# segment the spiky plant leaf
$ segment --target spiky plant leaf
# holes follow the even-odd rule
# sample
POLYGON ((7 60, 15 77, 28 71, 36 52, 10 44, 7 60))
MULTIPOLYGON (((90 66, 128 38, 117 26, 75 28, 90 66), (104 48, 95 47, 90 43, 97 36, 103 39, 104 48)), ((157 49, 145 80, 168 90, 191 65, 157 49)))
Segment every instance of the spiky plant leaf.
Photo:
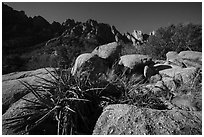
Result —
POLYGON ((68 106, 65 106, 65 109, 74 113, 77 113, 75 111, 68 106))
POLYGON ((36 98, 40 100, 41 102, 46 104, 47 106, 48 104, 47 105, 45 101, 41 96, 41 95, 37 92, 35 88, 33 88, 28 82, 22 81, 18 81, 25 86, 27 88, 34 94, 36 98))
POLYGON ((26 114, 28 115, 18 116, 17 116, 13 118, 8 118, 4 120, 7 121, 8 121, 20 119, 25 119, 33 115, 34 114, 26 114))
POLYGON ((39 110, 44 110, 48 108, 44 108, 46 107, 39 105, 41 106, 37 105, 39 106, 35 105, 31 105, 31 106, 22 107, 19 109, 23 109, 26 110, 24 109, 30 110, 34 110, 32 111, 39 110))
POLYGON ((54 85, 57 84, 55 81, 51 80, 41 77, 40 77, 36 75, 35 77, 39 79, 37 80, 36 81, 36 82, 42 85, 47 85, 49 88, 50 85, 54 85), (41 81, 40 82, 40 80, 41 80, 41 81))
POLYGON ((43 98, 43 95, 40 95, 36 89, 34 88, 33 87, 33 86, 29 84, 29 83, 24 81, 20 81, 22 84, 30 90, 41 103, 44 103, 47 107, 52 108, 54 104, 48 99, 47 98, 43 98))
POLYGON ((22 97, 21 99, 34 104, 38 105, 45 106, 43 103, 30 100, 27 99, 22 97))
MULTIPOLYGON (((54 78, 56 81, 58 79, 55 75, 46 68, 44 68, 52 77, 50 78, 54 78)), ((57 69, 54 69, 54 73, 57 74, 57 69)))
POLYGON ((90 100, 84 99, 72 98, 66 98, 62 100, 65 101, 88 101, 90 100))
POLYGON ((45 119, 52 113, 57 109, 58 109, 62 106, 55 106, 55 107, 45 114, 45 115, 35 122, 36 125, 40 123, 45 119))

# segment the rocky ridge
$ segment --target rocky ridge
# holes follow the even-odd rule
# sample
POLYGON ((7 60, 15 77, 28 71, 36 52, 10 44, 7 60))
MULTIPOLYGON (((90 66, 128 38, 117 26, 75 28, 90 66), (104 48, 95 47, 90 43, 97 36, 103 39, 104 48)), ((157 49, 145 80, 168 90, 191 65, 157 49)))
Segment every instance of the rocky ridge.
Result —
POLYGON ((118 41, 122 41, 125 43, 136 43, 142 44, 146 42, 148 38, 149 34, 144 34, 140 31, 134 31, 131 35, 125 34, 121 34, 115 27, 104 23, 100 23, 94 20, 90 19, 85 22, 78 22, 72 19, 67 19, 61 24, 55 21, 50 24, 47 20, 40 16, 28 17, 24 11, 19 11, 15 10, 7 5, 3 3, 2 11, 2 15, 3 23, 2 21, 3 28, 2 32, 3 36, 3 74, 5 74, 17 71, 22 71, 38 69, 42 67, 59 67, 54 58, 59 58, 60 54, 71 54, 72 57, 61 58, 62 62, 65 62, 69 67, 74 58, 83 53, 92 51, 96 47, 100 45, 107 44, 111 42, 118 41), (62 50, 69 53, 58 53, 62 50), (57 53, 58 52, 57 56, 53 56, 53 53, 57 53), (43 60, 48 60, 46 62, 43 60))

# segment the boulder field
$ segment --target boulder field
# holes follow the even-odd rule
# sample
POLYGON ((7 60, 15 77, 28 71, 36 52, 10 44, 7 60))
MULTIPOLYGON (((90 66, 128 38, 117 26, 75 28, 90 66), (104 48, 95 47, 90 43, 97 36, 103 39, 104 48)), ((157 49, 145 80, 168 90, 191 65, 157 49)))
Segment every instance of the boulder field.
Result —
MULTIPOLYGON (((138 76, 146 79, 144 83, 141 84, 141 89, 145 94, 150 93, 156 95, 158 100, 166 100, 162 102, 166 106, 162 109, 139 107, 133 105, 123 104, 119 104, 109 105, 105 107, 95 126, 93 133, 95 135, 155 135, 170 135, 185 134, 189 135, 194 134, 202 134, 202 106, 202 97, 201 91, 192 90, 191 92, 187 92, 184 86, 183 89, 178 90, 183 85, 187 86, 186 88, 191 88, 197 77, 202 76, 202 56, 200 52, 188 51, 183 51, 179 53, 172 51, 166 54, 166 60, 156 61, 147 55, 135 54, 120 56, 121 50, 119 42, 113 42, 98 47, 90 53, 85 53, 78 56, 71 70, 72 75, 78 77, 82 76, 83 73, 87 71, 90 75, 92 80, 97 80, 100 76, 105 75, 112 69, 117 68, 121 75, 138 76), (196 98, 192 95, 197 94, 196 98)), ((29 99, 35 100, 34 96, 26 90, 26 87, 22 85, 20 81, 24 81, 32 85, 38 85, 40 80, 39 76, 48 80, 52 77, 48 71, 53 72, 55 68, 47 68, 47 70, 43 69, 40 69, 32 71, 18 72, 7 74, 2 76, 2 116, 3 124, 5 119, 15 116, 20 116, 28 112, 24 112, 19 108, 28 105, 25 100, 20 99, 23 97, 29 99)), ((133 89, 138 86, 136 83, 132 85, 131 90, 132 97, 137 96, 139 90, 133 89)), ((15 133, 4 125, 2 134, 22 134, 20 133, 15 133)), ((197 86, 202 86, 201 83, 197 86)))

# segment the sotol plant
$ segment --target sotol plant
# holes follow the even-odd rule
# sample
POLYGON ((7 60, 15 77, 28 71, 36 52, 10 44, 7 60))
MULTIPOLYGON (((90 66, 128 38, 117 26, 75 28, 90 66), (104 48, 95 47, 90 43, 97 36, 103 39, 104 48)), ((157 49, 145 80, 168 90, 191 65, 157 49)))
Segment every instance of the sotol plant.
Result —
POLYGON ((38 85, 32 86, 26 82, 20 81, 37 99, 37 101, 35 101, 23 98, 22 99, 33 104, 20 109, 25 109, 30 110, 29 113, 22 116, 6 119, 7 124, 13 124, 9 127, 12 128, 17 132, 18 131, 25 130, 24 134, 29 133, 33 134, 36 128, 44 123, 48 120, 54 120, 56 132, 56 134, 60 135, 73 134, 88 134, 92 132, 93 125, 99 115, 97 110, 102 110, 98 107, 103 100, 110 101, 110 99, 101 94, 105 88, 98 88, 93 85, 86 84, 87 78, 85 81, 76 79, 72 77, 69 70, 62 70, 58 71, 55 69, 54 74, 46 69, 51 76, 53 80, 49 80, 45 78, 38 77, 40 80, 38 85), (84 133, 80 133, 82 128, 88 132, 84 133))

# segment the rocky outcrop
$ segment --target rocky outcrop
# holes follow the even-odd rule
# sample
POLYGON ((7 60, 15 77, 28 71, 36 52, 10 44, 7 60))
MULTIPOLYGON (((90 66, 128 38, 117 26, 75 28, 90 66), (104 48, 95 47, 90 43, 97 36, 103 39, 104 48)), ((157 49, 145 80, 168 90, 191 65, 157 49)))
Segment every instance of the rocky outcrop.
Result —
MULTIPOLYGON (((102 113, 97 122, 95 128, 93 132, 94 135, 156 135, 167 135, 202 134, 202 128, 200 127, 202 124, 202 111, 201 106, 202 102, 201 95, 201 91, 196 91, 199 89, 193 89, 194 83, 198 77, 202 75, 199 70, 201 68, 190 67, 184 68, 176 64, 173 65, 171 64, 162 63, 153 65, 154 70, 159 73, 150 75, 149 83, 138 86, 137 84, 134 86, 138 87, 135 89, 133 84, 129 93, 131 97, 138 96, 142 93, 145 94, 149 94, 152 96, 156 96, 156 100, 160 100, 165 106, 162 111, 162 107, 157 108, 153 107, 148 108, 142 107, 131 106, 126 104, 119 104, 111 105, 105 108, 102 113)), ((172 54, 168 54, 168 60, 174 61, 179 58, 183 62, 183 58, 179 56, 176 52, 172 52, 172 54)), ((125 64, 128 66, 133 66, 136 64, 131 64, 130 62, 125 64)), ((148 72, 149 67, 145 65, 144 70, 148 72)), ((127 63, 131 59, 126 59, 127 63)))
POLYGON ((166 53, 166 60, 168 61, 172 61, 178 58, 178 53, 174 51, 168 51, 170 52, 166 53))
POLYGON ((166 64, 177 66, 182 67, 186 67, 184 63, 183 64, 183 59, 179 56, 177 52, 173 51, 171 51, 167 53, 166 56, 166 64))
POLYGON ((202 52, 190 51, 181 51, 178 55, 183 59, 183 63, 188 67, 191 67, 202 68, 202 52))
POLYGON ((122 65, 131 69, 134 69, 134 67, 141 64, 146 65, 148 65, 154 62, 152 60, 148 55, 132 54, 130 55, 125 55, 120 57, 120 60, 118 64, 121 65, 122 65))
POLYGON ((193 67, 198 68, 202 68, 202 61, 200 62, 201 61, 196 61, 185 59, 183 59, 183 63, 184 63, 186 67, 193 67))
POLYGON ((186 60, 184 59, 188 60, 192 60, 202 62, 202 52, 192 51, 182 51, 178 54, 182 59, 186 60))
POLYGON ((131 42, 132 40, 132 42, 134 46, 143 44, 143 43, 147 42, 148 39, 150 35, 142 33, 142 31, 136 30, 138 31, 134 30, 131 34, 129 33, 126 34, 126 36, 131 42))
MULTIPOLYGON (((179 68, 181 67, 173 68, 167 68, 170 66, 163 65, 165 66, 158 65, 160 66, 155 67, 156 72, 159 72, 154 75, 150 76, 149 81, 149 83, 146 87, 151 91, 158 95, 165 94, 163 93, 167 92, 171 93, 173 96, 177 96, 178 89, 183 85, 186 85, 187 87, 188 88, 192 87, 196 80, 197 79, 202 75, 200 70, 201 69, 192 67, 188 68, 179 68), (158 68, 159 67, 161 68, 158 68)), ((190 89, 186 89, 188 90, 190 89)))
POLYGON ((173 78, 174 76, 174 78, 179 80, 183 82, 184 83, 188 83, 188 81, 192 79, 195 75, 198 70, 199 69, 193 68, 195 67, 191 67, 189 68, 175 68, 163 70, 159 72, 160 74, 165 75, 166 75, 173 78))
POLYGON ((115 41, 115 36, 112 32, 111 26, 107 24, 102 23, 98 23, 97 21, 90 19, 83 23, 84 22, 75 22, 74 20, 68 19, 64 22, 63 21, 62 26, 65 30, 61 36, 61 38, 66 37, 80 37, 87 40, 93 39, 97 41, 100 44, 106 44, 115 41))
POLYGON ((132 55, 127 55, 121 56, 119 61, 118 64, 119 65, 124 67, 123 70, 123 72, 131 73, 135 73, 142 74, 146 75, 146 71, 144 71, 145 66, 150 66, 152 69, 153 64, 154 66, 154 61, 153 63, 152 58, 146 55, 134 54, 130 54, 132 55))
POLYGON ((167 61, 166 64, 170 64, 175 65, 182 67, 192 67, 201 68, 202 66, 202 54, 201 52, 191 51, 181 51, 178 55, 178 53, 174 51, 171 51, 167 53, 166 56, 167 59, 165 60, 167 61))
POLYGON ((143 41, 142 31, 138 31, 134 30, 132 34, 137 40, 142 41, 143 41))
POLYGON ((127 38, 131 41, 134 46, 139 45, 142 43, 141 41, 137 39, 131 34, 127 32, 126 35, 127 38))
MULTIPOLYGON (((14 103, 29 92, 25 86, 21 83, 20 82, 20 81, 24 81, 32 85, 36 85, 40 83, 37 82, 40 80, 38 77, 44 78, 48 79, 48 80, 52 78, 49 73, 44 69, 37 69, 39 70, 32 71, 18 72, 12 73, 5 75, 2 76, 2 112, 5 113, 8 108, 14 103)), ((52 68, 48 68, 47 67, 48 71, 52 72, 55 70, 52 68)))
POLYGON ((93 132, 93 135, 185 135, 198 134, 198 135, 202 134, 202 114, 201 112, 191 111, 193 112, 178 110, 159 110, 144 108, 138 108, 135 106, 128 105, 124 104, 117 104, 115 105, 111 105, 106 107, 103 111, 96 124, 95 128, 93 132))
POLYGON ((179 95, 173 98, 171 101, 172 104, 181 109, 187 111, 201 111, 199 107, 198 109, 198 105, 201 105, 199 101, 192 98, 192 96, 184 94, 185 95, 179 95))

